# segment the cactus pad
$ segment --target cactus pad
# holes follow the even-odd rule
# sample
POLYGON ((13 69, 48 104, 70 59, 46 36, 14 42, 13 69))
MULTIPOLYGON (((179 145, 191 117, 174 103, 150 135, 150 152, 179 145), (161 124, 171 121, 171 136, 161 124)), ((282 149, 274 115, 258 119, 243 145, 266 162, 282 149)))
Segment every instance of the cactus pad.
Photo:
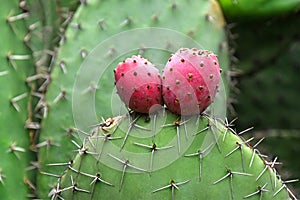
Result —
POLYGON ((31 52, 22 41, 28 31, 25 25, 24 18, 28 17, 28 13, 22 11, 19 7, 19 1, 2 1, 0 12, 1 40, 0 61, 0 83, 1 87, 0 92, 0 102, 1 106, 0 115, 1 126, 0 133, 1 140, 0 145, 0 189, 1 199, 24 199, 30 192, 29 188, 33 185, 32 174, 26 170, 33 158, 33 154, 29 149, 32 142, 32 132, 25 129, 31 124, 30 115, 28 108, 31 102, 30 93, 30 89, 26 84, 25 79, 33 73, 33 60, 31 56, 31 52))
MULTIPOLYGON (((280 190, 282 184, 276 175, 275 165, 276 159, 268 162, 261 159, 260 154, 255 153, 250 144, 252 138, 245 140, 241 138, 222 122, 204 114, 198 117, 186 118, 178 120, 178 116, 163 111, 155 117, 139 116, 134 113, 130 116, 126 115, 115 118, 119 120, 116 124, 103 123, 91 131, 89 135, 85 137, 83 144, 78 145, 77 154, 72 160, 67 161, 66 169, 60 177, 56 186, 50 193, 53 197, 61 197, 67 199, 97 199, 101 198, 126 199, 238 199, 248 198, 275 199, 288 199, 288 194, 286 190, 280 190), (165 121, 164 125, 155 123, 155 119, 160 122, 165 121)), ((51 166, 56 167, 61 164, 57 163, 51 166)))

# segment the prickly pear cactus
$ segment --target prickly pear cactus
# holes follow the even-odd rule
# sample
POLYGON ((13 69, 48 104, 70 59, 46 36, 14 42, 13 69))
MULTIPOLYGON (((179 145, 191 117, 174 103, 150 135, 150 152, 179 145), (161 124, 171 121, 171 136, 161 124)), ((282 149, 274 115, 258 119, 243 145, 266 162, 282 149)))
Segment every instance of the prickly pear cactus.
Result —
POLYGON ((38 190, 42 198, 49 194, 49 187, 55 187, 57 180, 50 174, 60 174, 64 167, 52 168, 46 164, 57 162, 64 162, 72 158, 74 146, 69 140, 76 140, 76 131, 73 127, 86 129, 90 125, 98 123, 98 115, 106 117, 113 115, 118 108, 109 109, 113 100, 114 89, 113 76, 113 68, 128 55, 140 54, 146 57, 150 57, 160 70, 166 62, 172 52, 183 46, 209 49, 217 53, 222 63, 225 73, 228 66, 227 51, 227 46, 224 28, 225 23, 217 3, 213 1, 189 2, 178 1, 174 2, 163 2, 159 1, 145 2, 131 0, 133 1, 111 1, 107 2, 89 1, 79 7, 74 17, 61 41, 61 46, 57 56, 56 65, 51 75, 52 83, 49 87, 47 93, 45 110, 47 111, 43 120, 43 128, 40 138, 40 144, 50 143, 39 149, 39 160, 41 164, 41 172, 38 176, 38 190), (91 112, 76 104, 93 105, 93 96, 97 102, 95 106, 97 113, 91 112), (122 8, 120 12, 114 12, 107 11, 111 8, 122 8), (185 16, 186 10, 190 10, 193 15, 185 16), (74 87, 81 91, 72 93, 74 87), (83 117, 79 112, 83 112, 89 116, 83 117), (80 67, 81 65, 92 67, 88 69, 80 67), (78 102, 72 102, 75 98, 78 102), (78 80, 75 75, 79 75, 78 80), (72 112, 75 114, 73 119, 72 112))
POLYGON ((50 193, 54 197, 68 199, 106 199, 110 198, 117 199, 240 199, 254 198, 267 199, 288 199, 288 194, 286 190, 282 190, 282 184, 276 175, 274 165, 279 163, 275 160, 268 162, 262 160, 258 151, 249 144, 253 138, 246 140, 241 138, 222 122, 207 115, 178 119, 178 116, 163 111, 151 117, 133 114, 121 116, 108 120, 91 131, 90 135, 86 135, 83 143, 78 145, 77 154, 74 159, 61 163, 49 163, 52 167, 65 166, 65 171, 60 176, 57 184, 50 193))
POLYGON ((1 35, 0 66, 0 83, 1 87, 0 92, 0 100, 1 104, 0 117, 1 126, 0 133, 1 140, 0 145, 0 189, 1 199, 24 199, 31 192, 29 188, 33 186, 32 175, 27 169, 34 157, 29 148, 33 140, 33 132, 25 129, 27 128, 33 128, 34 124, 31 123, 31 114, 28 107, 31 103, 30 90, 26 83, 26 78, 32 74, 34 70, 33 65, 33 60, 31 56, 31 52, 22 41, 28 31, 25 25, 24 18, 28 17, 28 13, 22 11, 19 7, 19 1, 1 1, 0 16, 1 35))
POLYGON ((166 111, 150 116, 139 116, 134 113, 128 114, 116 97, 113 80, 113 70, 121 60, 134 54, 140 54, 148 58, 161 70, 171 54, 181 47, 192 47, 209 49, 218 55, 223 74, 223 84, 220 90, 220 96, 226 96, 226 77, 228 69, 228 52, 224 29, 225 23, 216 1, 140 1, 136 0, 120 1, 116 0, 100 2, 95 0, 91 0, 81 4, 60 43, 56 64, 51 75, 52 83, 48 86, 40 140, 37 145, 40 170, 37 179, 37 189, 40 198, 89 199, 109 198, 120 199, 151 199, 208 198, 215 199, 266 198, 288 199, 288 192, 277 177, 274 167, 276 160, 263 161, 258 153, 248 143, 252 139, 244 140, 235 134, 230 123, 223 124, 217 117, 225 118, 226 103, 220 106, 216 105, 211 108, 211 116, 206 114, 193 118, 181 118, 166 111), (116 116, 99 124, 100 117, 116 116), (219 110, 216 116, 214 110, 219 110), (186 15, 187 10, 190 14, 186 15))

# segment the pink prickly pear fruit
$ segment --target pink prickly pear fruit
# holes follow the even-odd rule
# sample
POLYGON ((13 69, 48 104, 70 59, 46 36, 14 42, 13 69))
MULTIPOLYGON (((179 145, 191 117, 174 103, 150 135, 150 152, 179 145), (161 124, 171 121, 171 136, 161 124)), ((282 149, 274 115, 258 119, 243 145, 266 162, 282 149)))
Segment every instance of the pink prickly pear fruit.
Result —
POLYGON ((120 62, 114 71, 115 82, 116 84, 117 92, 123 102, 131 109, 137 112, 146 113, 153 112, 160 108, 163 103, 162 97, 161 78, 158 69, 148 60, 140 56, 141 55, 135 56, 135 55, 130 58, 128 58, 122 62, 120 62))
POLYGON ((170 111, 182 115, 194 115, 199 114, 205 110, 213 101, 215 97, 219 87, 221 71, 218 60, 216 55, 211 52, 204 50, 181 48, 174 54, 169 59, 163 71, 162 82, 163 87, 162 92, 164 102, 170 111))

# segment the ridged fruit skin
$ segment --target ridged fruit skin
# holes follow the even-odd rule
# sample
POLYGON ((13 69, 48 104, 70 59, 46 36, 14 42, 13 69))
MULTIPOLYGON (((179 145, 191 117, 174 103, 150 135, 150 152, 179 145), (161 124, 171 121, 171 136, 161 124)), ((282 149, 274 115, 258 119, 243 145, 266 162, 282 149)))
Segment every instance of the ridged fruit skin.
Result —
POLYGON ((162 78, 163 90, 163 99, 168 109, 172 112, 182 115, 193 115, 198 114, 205 110, 210 105, 214 99, 218 89, 220 81, 220 75, 221 71, 217 56, 211 52, 204 50, 181 48, 173 55, 170 58, 165 66, 162 78))
POLYGON ((149 111, 155 111, 156 109, 161 107, 162 103, 161 84, 161 80, 158 69, 150 62, 146 59, 139 55, 137 56, 134 55, 130 58, 128 58, 122 62, 119 63, 117 67, 114 71, 115 78, 117 91, 120 97, 125 104, 131 109, 137 112, 144 113, 149 113, 149 111))

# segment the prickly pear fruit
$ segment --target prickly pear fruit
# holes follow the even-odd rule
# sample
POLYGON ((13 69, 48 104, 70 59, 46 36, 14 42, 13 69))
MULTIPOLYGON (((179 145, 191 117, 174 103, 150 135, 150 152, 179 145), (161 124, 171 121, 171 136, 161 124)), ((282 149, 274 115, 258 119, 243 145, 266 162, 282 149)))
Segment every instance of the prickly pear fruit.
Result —
POLYGON ((144 113, 148 113, 156 110, 161 107, 162 103, 161 83, 161 79, 159 74, 159 70, 150 62, 146 59, 140 56, 135 56, 135 55, 130 58, 128 58, 124 61, 118 64, 117 68, 114 71, 115 78, 117 91, 122 101, 131 109, 137 112, 144 113))
POLYGON ((212 102, 217 92, 219 86, 221 69, 220 69, 217 56, 211 52, 204 50, 181 48, 175 54, 171 56, 164 69, 162 80, 163 90, 162 88, 163 99, 168 109, 172 112, 183 115, 191 115, 198 114, 205 110, 212 102))

